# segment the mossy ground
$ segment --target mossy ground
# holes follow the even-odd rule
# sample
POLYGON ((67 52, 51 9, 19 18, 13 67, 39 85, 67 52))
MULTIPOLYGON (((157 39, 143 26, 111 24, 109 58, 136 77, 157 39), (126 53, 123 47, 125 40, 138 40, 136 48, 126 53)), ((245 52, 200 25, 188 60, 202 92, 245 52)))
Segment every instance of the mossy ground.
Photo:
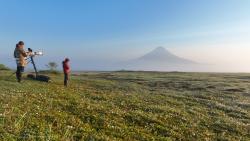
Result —
POLYGON ((0 140, 106 140, 188 140, 192 141, 201 140, 250 140, 250 75, 246 74, 178 73, 140 72, 87 72, 71 76, 70 86, 67 88, 63 88, 63 75, 52 75, 53 82, 49 83, 44 83, 26 79, 20 84, 16 82, 14 77, 7 78, 11 73, 7 71, 0 71, 0 140))

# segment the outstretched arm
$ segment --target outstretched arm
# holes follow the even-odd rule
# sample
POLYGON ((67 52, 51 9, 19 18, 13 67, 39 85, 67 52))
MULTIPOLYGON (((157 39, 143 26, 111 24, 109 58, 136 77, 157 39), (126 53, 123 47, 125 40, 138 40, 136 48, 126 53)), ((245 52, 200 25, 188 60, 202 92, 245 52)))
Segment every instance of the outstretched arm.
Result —
POLYGON ((24 49, 21 49, 20 52, 22 55, 22 56, 27 57, 29 54, 24 51, 24 49))

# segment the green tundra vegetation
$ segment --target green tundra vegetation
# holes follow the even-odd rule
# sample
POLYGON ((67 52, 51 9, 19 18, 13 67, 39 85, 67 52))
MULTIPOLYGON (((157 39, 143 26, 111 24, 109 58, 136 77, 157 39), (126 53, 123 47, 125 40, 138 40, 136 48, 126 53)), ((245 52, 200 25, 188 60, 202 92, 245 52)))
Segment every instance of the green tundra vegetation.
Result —
POLYGON ((0 64, 0 71, 3 70, 11 70, 9 68, 2 64, 0 64))
POLYGON ((63 74, 49 74, 52 78, 52 83, 46 83, 25 79, 21 84, 17 83, 14 76, 8 77, 11 73, 10 71, 0 71, 0 140, 31 140, 64 141, 93 140, 124 140, 128 141, 139 140, 160 140, 173 141, 178 140, 197 141, 201 140, 240 141, 250 141, 250 74, 227 74, 205 73, 187 73, 171 72, 167 73, 159 72, 130 72, 126 71, 116 72, 84 72, 75 74, 71 76, 70 86, 67 89, 63 87, 63 74))

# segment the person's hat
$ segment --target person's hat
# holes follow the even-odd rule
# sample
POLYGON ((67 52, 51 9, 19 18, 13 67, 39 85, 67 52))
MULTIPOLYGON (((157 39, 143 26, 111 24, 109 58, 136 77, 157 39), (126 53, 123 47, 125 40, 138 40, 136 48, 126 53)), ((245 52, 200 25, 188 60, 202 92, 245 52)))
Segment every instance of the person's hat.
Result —
POLYGON ((65 58, 66 63, 67 62, 71 60, 69 58, 65 58))
POLYGON ((19 41, 18 44, 19 45, 24 45, 24 42, 23 41, 19 41))

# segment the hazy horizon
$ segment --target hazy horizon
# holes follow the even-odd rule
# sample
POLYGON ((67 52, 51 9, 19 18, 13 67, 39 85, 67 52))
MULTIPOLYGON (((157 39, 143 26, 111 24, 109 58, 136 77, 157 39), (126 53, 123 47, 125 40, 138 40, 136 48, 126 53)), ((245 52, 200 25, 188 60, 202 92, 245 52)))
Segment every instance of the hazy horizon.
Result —
POLYGON ((73 70, 106 70, 105 66, 117 62, 135 59, 142 56, 160 46, 164 47, 175 55, 207 65, 206 69, 200 70, 194 68, 193 71, 212 72, 250 72, 250 5, 250 1, 242 0, 209 0, 199 1, 193 0, 187 1, 183 0, 179 1, 167 0, 140 0, 136 1, 132 0, 123 1, 109 0, 105 1, 91 0, 82 1, 76 0, 48 1, 50 0, 38 1, 24 0, 26 1, 11 0, 9 1, 0 2, 0 17, 2 20, 0 24, 0 62, 11 67, 15 67, 15 62, 13 58, 13 52, 15 45, 19 40, 24 40, 27 49, 29 47, 35 50, 42 50, 45 55, 36 59, 39 69, 45 69, 45 64, 50 61, 56 61, 59 65, 65 57, 70 57, 73 70))

